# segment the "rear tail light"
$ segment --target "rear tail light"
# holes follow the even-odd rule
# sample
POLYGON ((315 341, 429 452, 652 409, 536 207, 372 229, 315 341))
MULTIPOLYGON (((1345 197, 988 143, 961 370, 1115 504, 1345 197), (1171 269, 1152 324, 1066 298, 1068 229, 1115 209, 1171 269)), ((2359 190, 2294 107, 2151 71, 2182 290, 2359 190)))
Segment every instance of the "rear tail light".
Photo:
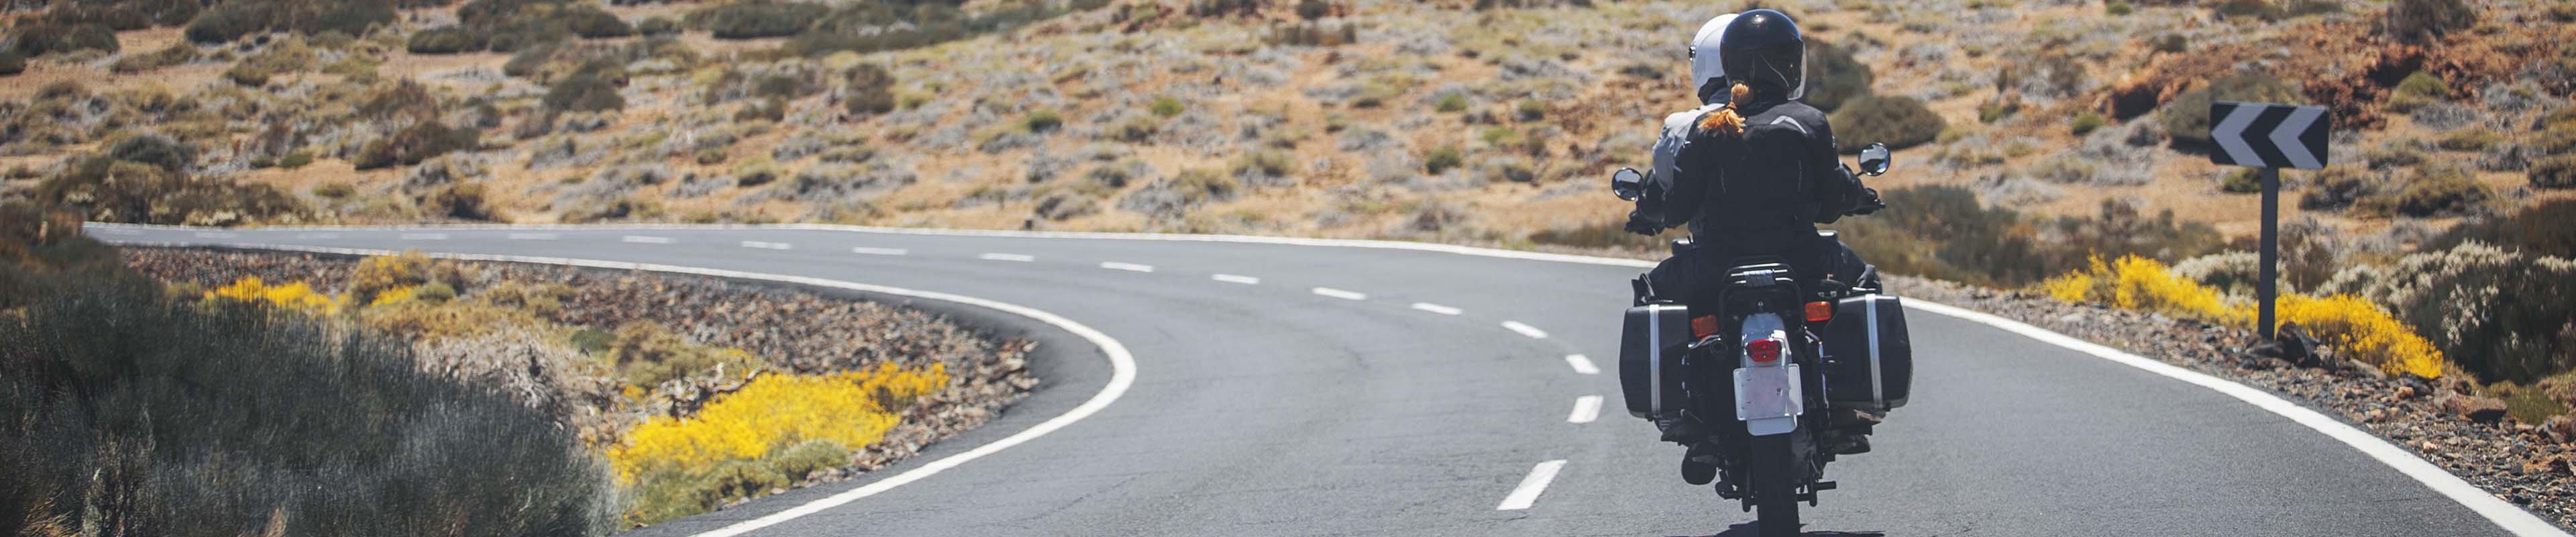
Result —
POLYGON ((1753 362, 1759 364, 1767 364, 1779 362, 1782 345, 1781 341, 1776 339, 1758 339, 1746 343, 1745 348, 1749 359, 1753 362))
POLYGON ((1692 332, 1695 339, 1703 339, 1717 333, 1719 328, 1717 316, 1703 316, 1694 318, 1690 322, 1692 332))
POLYGON ((1834 311, 1834 303, 1819 301, 1805 303, 1805 317, 1808 322, 1825 322, 1832 318, 1834 311))

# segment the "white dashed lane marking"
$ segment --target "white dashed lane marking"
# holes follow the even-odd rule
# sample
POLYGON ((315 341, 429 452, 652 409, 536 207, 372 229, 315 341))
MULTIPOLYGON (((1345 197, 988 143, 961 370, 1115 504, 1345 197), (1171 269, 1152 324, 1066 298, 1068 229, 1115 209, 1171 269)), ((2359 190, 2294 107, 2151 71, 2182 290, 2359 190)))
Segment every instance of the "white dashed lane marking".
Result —
POLYGON ((556 240, 560 238, 559 234, 551 233, 508 233, 507 238, 511 240, 556 240))
POLYGON ((670 237, 630 235, 626 235, 621 238, 621 242, 632 243, 657 244, 670 244, 674 242, 670 237))
POLYGON ((1115 270, 1149 273, 1154 271, 1154 267, 1149 265, 1119 262, 1103 262, 1099 264, 1100 268, 1115 270))
POLYGON ((196 232, 195 236, 201 238, 235 238, 239 237, 239 233, 225 232, 196 232))
POLYGON ((1598 418, 1602 403, 1602 396, 1588 395, 1577 398, 1567 421, 1571 423, 1580 424, 1592 422, 1598 418))
POLYGON ((335 239, 339 237, 339 233, 301 233, 294 236, 298 240, 320 239, 335 239))
POLYGON ((908 255, 908 249, 898 248, 852 247, 851 252, 858 254, 870 255, 899 256, 908 255))
POLYGON ((1596 366, 1587 356, 1580 354, 1574 354, 1565 356, 1565 359, 1575 372, 1586 375, 1593 375, 1601 372, 1596 366))
POLYGON ((781 242, 751 241, 740 241, 741 247, 780 250, 788 250, 793 248, 792 244, 781 242))
POLYGON ((434 241, 447 240, 450 235, 443 233, 403 233, 398 237, 402 240, 415 240, 434 241))
POLYGON ((1503 321, 1501 326, 1530 338, 1537 339, 1543 339, 1549 336, 1547 332, 1523 323, 1515 321, 1503 321))
POLYGON ((1419 310, 1444 315, 1458 315, 1462 313, 1462 310, 1458 308, 1423 302, 1416 302, 1411 305, 1411 309, 1419 310))
POLYGON ((1329 297, 1350 300, 1365 300, 1367 295, 1359 292, 1323 287, 1315 287, 1310 291, 1314 294, 1329 297))
POLYGON ((1551 460, 1538 463, 1524 479, 1503 500, 1495 509, 1499 510, 1524 510, 1530 508, 1566 463, 1566 460, 1551 460))
POLYGON ((1261 279, 1257 277, 1228 274, 1215 274, 1210 277, 1215 281, 1248 285, 1256 285, 1260 283, 1261 279))
POLYGON ((1000 261, 1023 262, 1030 262, 1035 260, 1035 256, 1020 254, 996 253, 985 253, 978 256, 980 259, 1000 261))

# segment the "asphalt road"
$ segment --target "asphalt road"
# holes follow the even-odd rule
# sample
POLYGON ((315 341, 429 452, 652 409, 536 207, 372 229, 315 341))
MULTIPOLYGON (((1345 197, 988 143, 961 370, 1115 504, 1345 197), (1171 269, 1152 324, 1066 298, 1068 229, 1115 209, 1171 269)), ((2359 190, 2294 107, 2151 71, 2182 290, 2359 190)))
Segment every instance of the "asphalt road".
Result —
MULTIPOLYGON (((1618 318, 1634 268, 1395 249, 1179 240, 954 235, 789 229, 691 228, 200 230, 94 226, 90 233, 110 241, 417 250, 641 262, 811 277, 968 295, 1042 309, 1100 330, 1133 351, 1136 382, 1113 405, 1055 432, 869 497, 753 531, 750 535, 1749 535, 1751 514, 1677 478, 1678 447, 1656 442, 1653 427, 1624 414, 1614 370, 1618 318), (1526 509, 1503 509, 1506 497, 1547 461, 1564 461, 1526 509), (1583 397, 1600 397, 1597 419, 1583 412, 1583 397), (1588 355, 1598 373, 1574 366, 1572 354, 1588 355)), ((1811 535, 2504 535, 2495 522, 2328 435, 2218 392, 1969 321, 1919 312, 1909 315, 1918 354, 1917 393, 1878 430, 1874 453, 1844 458, 1827 470, 1843 486, 1803 512, 1811 535)), ((1039 369, 1046 386, 995 423, 934 447, 926 455, 851 482, 807 489, 630 533, 639 536, 691 535, 803 504, 991 441, 1061 413, 1100 391, 1110 366, 1080 339, 1043 324, 1000 321, 1057 351, 1039 369)))

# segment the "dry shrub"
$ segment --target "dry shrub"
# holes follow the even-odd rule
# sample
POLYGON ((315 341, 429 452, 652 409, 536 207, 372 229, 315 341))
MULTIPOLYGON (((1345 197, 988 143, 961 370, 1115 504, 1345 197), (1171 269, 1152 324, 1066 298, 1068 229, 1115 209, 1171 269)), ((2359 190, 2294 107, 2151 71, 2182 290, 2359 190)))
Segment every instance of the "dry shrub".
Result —
POLYGON ((2528 382, 2576 368, 2576 289, 2564 284, 2576 280, 2576 262, 2561 258, 2536 256, 2471 240, 2445 250, 2409 255, 2383 270, 2347 270, 2325 286, 2327 292, 2352 294, 2389 308, 2450 356, 2460 367, 2484 379, 2528 382))
POLYGON ((1830 120, 1836 127, 1837 148, 1844 153, 1855 153, 1871 143, 1884 143, 1893 148, 1903 148, 1933 141, 1948 127, 1939 114, 1931 111, 1919 100, 1913 98, 1869 95, 1856 98, 1832 114, 1830 120))
POLYGON ((226 226, 258 221, 296 221, 307 210, 291 196, 267 184, 191 178, 187 173, 150 164, 115 159, 107 156, 91 156, 71 165, 67 170, 36 185, 35 200, 45 205, 75 208, 85 211, 89 219, 114 222, 226 226))

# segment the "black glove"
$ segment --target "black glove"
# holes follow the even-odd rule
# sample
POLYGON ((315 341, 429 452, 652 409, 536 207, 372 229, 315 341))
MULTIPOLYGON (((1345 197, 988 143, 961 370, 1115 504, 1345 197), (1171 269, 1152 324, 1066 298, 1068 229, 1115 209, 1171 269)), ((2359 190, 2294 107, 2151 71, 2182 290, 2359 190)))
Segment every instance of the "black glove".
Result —
POLYGON ((1641 235, 1652 236, 1660 234, 1664 228, 1660 221, 1640 211, 1632 211, 1625 225, 1625 231, 1641 235))
POLYGON ((1856 215, 1869 215, 1887 207, 1880 195, 1874 188, 1864 188, 1863 198, 1860 204, 1847 214, 1856 215))

